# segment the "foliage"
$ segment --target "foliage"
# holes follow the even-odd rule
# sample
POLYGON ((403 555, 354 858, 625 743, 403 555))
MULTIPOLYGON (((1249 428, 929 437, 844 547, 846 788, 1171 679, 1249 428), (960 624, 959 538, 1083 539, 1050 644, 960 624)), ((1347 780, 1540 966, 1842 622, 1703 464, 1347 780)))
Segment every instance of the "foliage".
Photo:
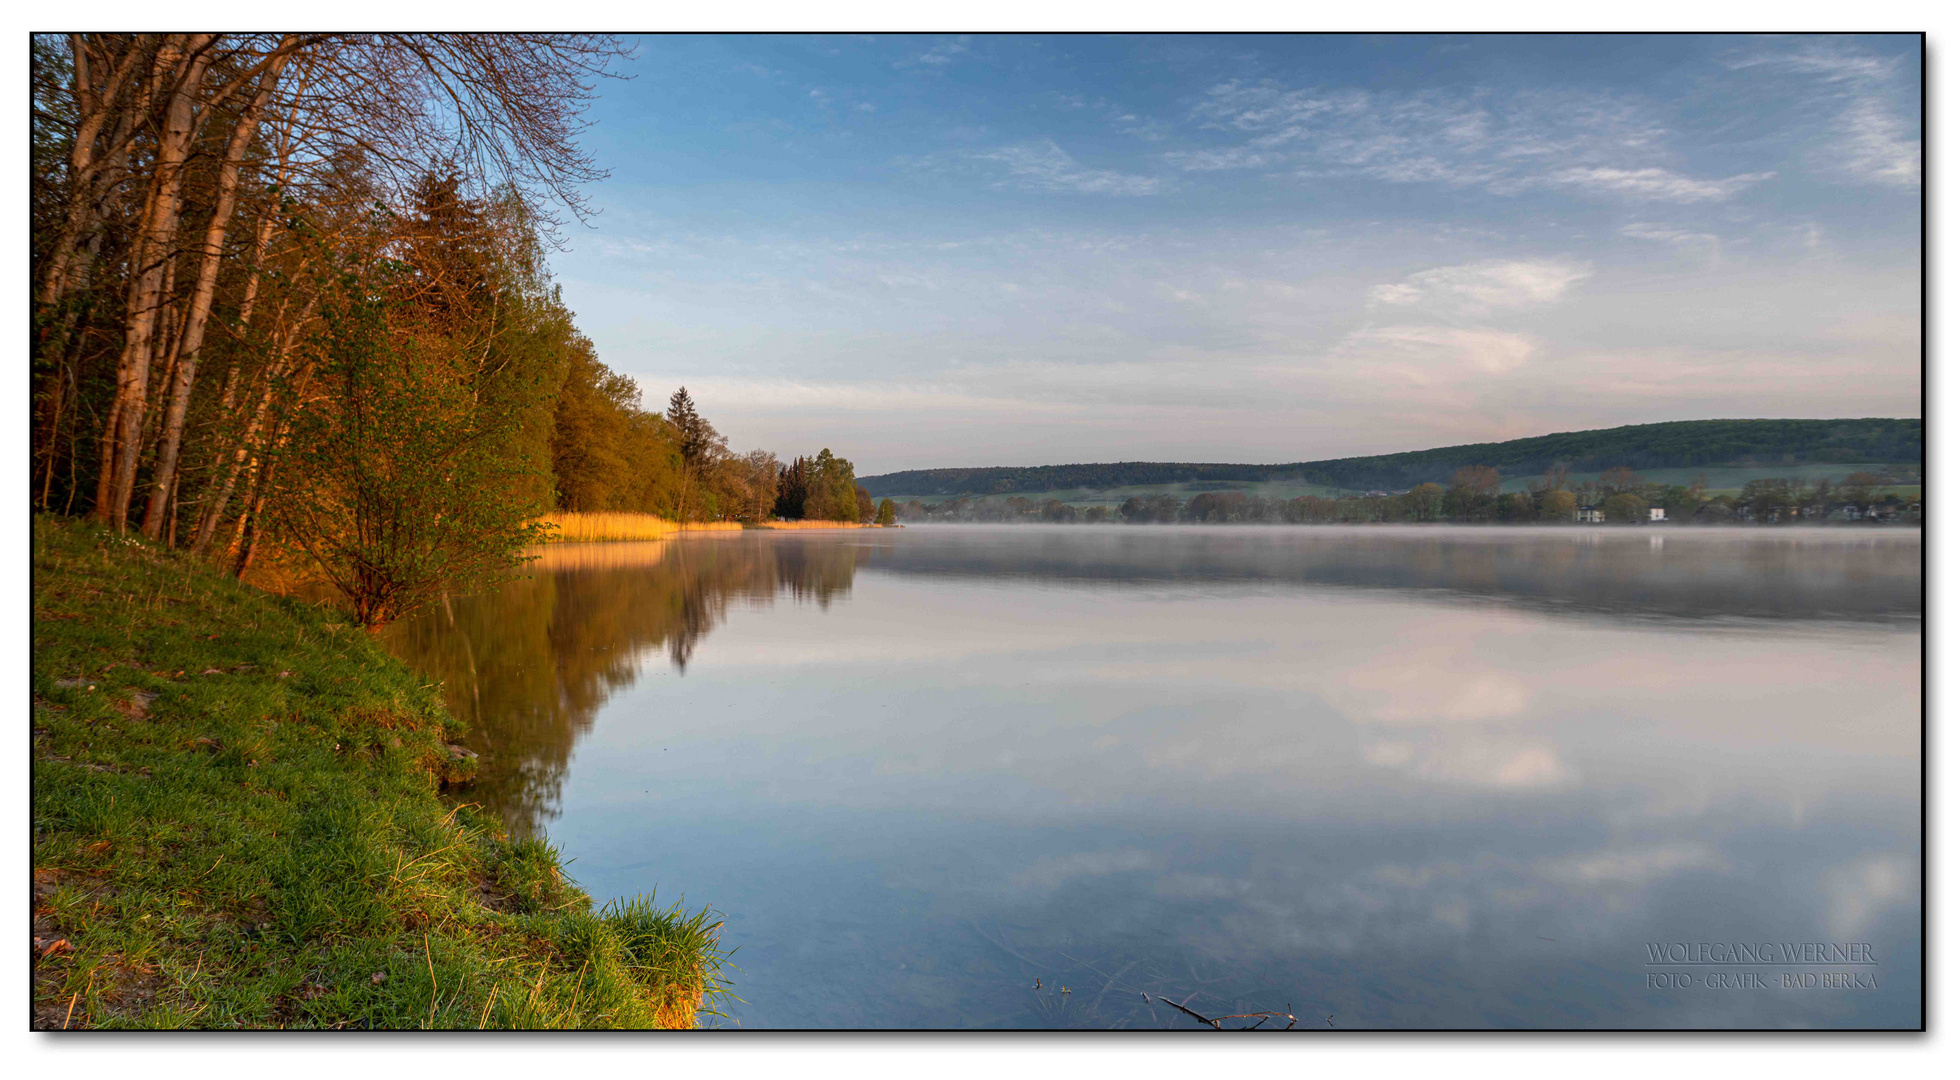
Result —
POLYGON ((519 496, 536 471, 511 447, 539 398, 534 385, 511 390, 491 387, 479 360, 396 298, 404 286, 399 264, 380 261, 344 272, 325 307, 326 323, 320 337, 317 376, 328 392, 294 417, 285 483, 272 507, 285 535, 305 550, 348 601, 359 625, 371 627, 417 609, 447 583, 483 580, 516 567, 522 549, 542 538, 542 528, 531 519, 544 508, 519 496))
POLYGON ((1632 524, 1646 521, 1648 517, 1648 501, 1643 497, 1629 493, 1620 493, 1608 497, 1601 506, 1601 510, 1606 520, 1611 523, 1632 524))
POLYGON ((813 459, 799 459, 782 474, 776 510, 777 515, 791 520, 804 519, 852 522, 869 519, 860 517, 859 490, 852 465, 848 460, 835 456, 829 448, 825 448, 813 459))

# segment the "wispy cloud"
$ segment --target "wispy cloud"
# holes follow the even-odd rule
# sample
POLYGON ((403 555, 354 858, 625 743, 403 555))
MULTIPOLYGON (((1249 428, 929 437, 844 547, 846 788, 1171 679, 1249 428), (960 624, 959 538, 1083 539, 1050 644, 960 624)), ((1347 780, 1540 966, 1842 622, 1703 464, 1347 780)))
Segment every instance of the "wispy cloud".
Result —
POLYGON ((953 64, 960 55, 968 52, 965 35, 958 38, 937 42, 925 51, 907 56, 894 62, 894 66, 900 69, 911 69, 929 71, 940 71, 953 64))
POLYGON ((1847 140, 1841 165, 1849 173, 1875 183, 1906 186, 1919 184, 1922 165, 1922 146, 1919 139, 1912 137, 1907 122, 1876 98, 1864 97, 1853 102, 1840 117, 1840 127, 1847 140))
POLYGON ((1712 265, 1719 265, 1721 256, 1721 241, 1717 235, 1654 222, 1633 222, 1622 226, 1618 231, 1620 235, 1628 238, 1669 245, 1677 248, 1705 250, 1712 265))
POLYGON ((1479 90, 1456 93, 1433 90, 1405 93, 1286 88, 1272 81, 1214 85, 1191 111, 1200 126, 1246 135, 1240 143, 1172 152, 1166 159, 1187 172, 1248 168, 1289 168, 1301 177, 1364 176, 1390 182, 1479 186, 1507 196, 1534 189, 1567 188, 1610 197, 1683 202, 1725 199, 1770 175, 1757 173, 1710 179, 1688 175, 1664 166, 1666 130, 1639 102, 1605 95, 1547 91, 1501 95, 1479 90))
POLYGON ((1812 84, 1808 97, 1814 109, 1835 109, 1834 139, 1817 154, 1825 168, 1862 182, 1894 186, 1918 185, 1922 167, 1922 146, 1902 108, 1912 89, 1903 85, 1904 66, 1900 57, 1878 57, 1838 40, 1827 39, 1780 51, 1758 50, 1732 58, 1728 66, 1737 70, 1757 68, 1798 77, 1812 84))
POLYGON ((1144 196, 1158 193, 1165 185, 1161 178, 1085 167, 1051 139, 968 152, 959 155, 967 160, 997 167, 1004 173, 998 184, 1026 189, 1124 196, 1144 196))
POLYGON ((1470 264, 1435 268, 1410 275, 1401 282, 1374 286, 1369 297, 1376 304, 1438 308, 1465 314, 1476 314, 1498 309, 1516 309, 1559 301, 1571 286, 1591 275, 1591 265, 1563 260, 1488 260, 1470 264))
POLYGON ((1773 178, 1774 172, 1750 173, 1712 180, 1689 177, 1662 168, 1652 167, 1633 169, 1606 167, 1565 169, 1544 179, 1549 184, 1574 186, 1630 195, 1639 198, 1685 203, 1725 199, 1749 186, 1773 178))

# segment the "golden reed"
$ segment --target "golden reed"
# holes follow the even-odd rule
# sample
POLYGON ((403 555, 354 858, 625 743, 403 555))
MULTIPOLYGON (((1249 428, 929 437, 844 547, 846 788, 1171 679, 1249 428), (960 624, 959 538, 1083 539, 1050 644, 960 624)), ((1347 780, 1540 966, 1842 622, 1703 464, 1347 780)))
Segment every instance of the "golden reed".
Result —
POLYGON ((684 531, 739 531, 743 527, 737 522, 699 522, 679 523, 649 514, 614 512, 590 513, 569 512, 543 516, 540 520, 556 528, 550 542, 565 543, 652 540, 670 537, 684 531))
MULTIPOLYGON (((682 532, 704 532, 741 531, 745 526, 737 522, 693 522, 681 523, 649 514, 617 512, 580 513, 567 512, 543 516, 540 520, 556 527, 549 543, 581 543, 658 540, 672 537, 682 532)), ((820 520, 798 520, 794 521, 771 521, 752 524, 749 528, 784 530, 817 529, 851 529, 877 527, 856 522, 820 520)))

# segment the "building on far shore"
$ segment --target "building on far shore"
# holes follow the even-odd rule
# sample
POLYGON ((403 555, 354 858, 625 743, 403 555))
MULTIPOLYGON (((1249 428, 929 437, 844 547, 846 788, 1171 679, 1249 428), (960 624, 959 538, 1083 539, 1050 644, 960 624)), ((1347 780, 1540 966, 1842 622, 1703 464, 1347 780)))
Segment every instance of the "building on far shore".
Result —
POLYGON ((1648 522, 1662 522, 1666 520, 1666 512, 1665 508, 1658 506, 1650 506, 1648 510, 1648 522))
POLYGON ((1578 507, 1574 512, 1574 521, 1582 523, 1590 523, 1595 524, 1604 522, 1603 512, 1594 505, 1588 504, 1578 507))

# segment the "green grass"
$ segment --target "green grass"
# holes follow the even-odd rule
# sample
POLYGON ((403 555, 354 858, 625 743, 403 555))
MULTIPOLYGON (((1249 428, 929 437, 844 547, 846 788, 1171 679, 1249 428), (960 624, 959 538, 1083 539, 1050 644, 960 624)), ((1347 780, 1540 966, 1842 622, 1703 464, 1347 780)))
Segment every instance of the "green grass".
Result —
POLYGON ((335 612, 263 594, 172 553, 84 525, 41 516, 33 522, 34 628, 32 665, 34 1026, 38 1028, 581 1028, 690 1026, 728 996, 716 918, 640 897, 595 911, 544 841, 509 838, 488 815, 443 801, 440 784, 463 778, 470 765, 447 749, 455 724, 429 686, 335 612))

